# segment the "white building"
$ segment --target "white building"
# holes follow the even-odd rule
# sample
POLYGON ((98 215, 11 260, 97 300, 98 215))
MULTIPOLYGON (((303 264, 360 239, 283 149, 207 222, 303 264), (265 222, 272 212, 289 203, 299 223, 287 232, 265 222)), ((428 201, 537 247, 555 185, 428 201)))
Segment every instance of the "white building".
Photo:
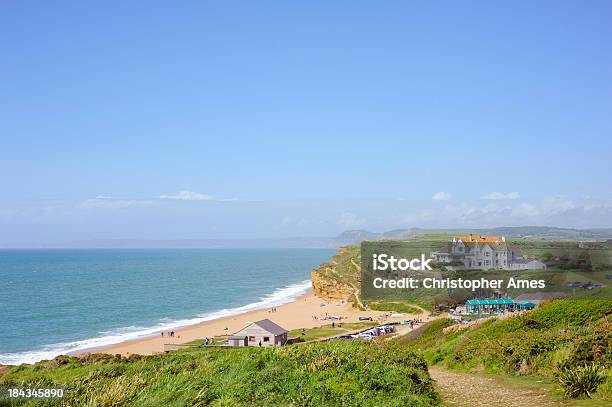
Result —
POLYGON ((231 346, 278 346, 286 344, 288 331, 268 319, 264 319, 256 322, 251 323, 228 338, 228 344, 231 346))
POLYGON ((450 262, 461 263, 454 268, 459 269, 479 269, 483 270, 490 269, 516 270, 539 269, 545 269, 546 265, 538 260, 526 258, 518 248, 507 244, 503 236, 478 236, 471 235, 467 236, 459 236, 453 237, 452 241, 443 247, 431 253, 431 257, 436 261, 450 263, 450 262))

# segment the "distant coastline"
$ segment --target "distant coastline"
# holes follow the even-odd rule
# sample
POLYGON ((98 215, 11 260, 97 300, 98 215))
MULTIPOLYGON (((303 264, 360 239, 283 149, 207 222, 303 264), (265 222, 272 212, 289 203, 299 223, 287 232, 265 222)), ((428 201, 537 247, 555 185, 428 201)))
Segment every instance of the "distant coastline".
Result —
POLYGON ((475 228, 417 228, 399 229, 383 232, 373 232, 365 230, 348 230, 334 237, 305 237, 229 239, 168 239, 164 240, 142 239, 95 239, 53 243, 41 243, 37 245, 0 245, 0 250, 5 249, 266 249, 285 248, 289 249, 310 248, 329 248, 334 249, 341 246, 358 244, 364 240, 401 240, 432 233, 451 234, 471 233, 485 235, 502 235, 512 238, 540 238, 564 240, 601 240, 612 239, 612 228, 591 228, 581 229, 543 226, 516 226, 514 227, 475 228))

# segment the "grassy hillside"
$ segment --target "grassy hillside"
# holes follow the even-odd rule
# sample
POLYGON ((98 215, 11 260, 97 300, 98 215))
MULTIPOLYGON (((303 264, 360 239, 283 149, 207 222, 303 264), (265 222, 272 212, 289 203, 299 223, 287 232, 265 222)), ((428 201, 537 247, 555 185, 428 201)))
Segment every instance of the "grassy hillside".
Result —
POLYGON ((0 385, 45 386, 65 386, 68 390, 64 405, 54 401, 43 405, 90 406, 96 405, 129 406, 206 406, 266 405, 323 406, 357 405, 380 406, 439 406, 439 400, 423 359, 408 348, 388 341, 352 341, 296 345, 279 348, 195 349, 165 355, 144 357, 136 360, 129 360, 106 355, 93 355, 87 360, 65 357, 31 366, 16 366, 0 380, 0 385))
POLYGON ((609 373, 612 366, 612 323, 608 321, 612 313, 612 300, 556 300, 532 312, 506 320, 490 320, 479 326, 458 331, 443 332, 445 328, 454 324, 446 319, 436 321, 428 325, 417 339, 405 338, 410 347, 421 352, 429 363, 433 365, 439 364, 447 368, 496 374, 527 375, 555 378, 565 371, 587 366, 597 365, 607 372, 607 382, 600 386, 598 397, 612 399, 612 378, 609 373))
MULTIPOLYGON (((581 248, 578 241, 531 239, 508 239, 509 243, 523 251, 529 258, 536 258, 547 264, 547 270, 535 270, 509 271, 505 270, 487 271, 466 271, 448 272, 442 264, 433 265, 440 277, 460 277, 470 279, 486 278, 506 280, 510 277, 521 279, 546 280, 546 289, 508 289, 508 295, 513 296, 527 292, 543 291, 562 292, 577 296, 590 296, 594 298, 609 298, 612 269, 612 247, 610 242, 601 243, 590 249, 581 248), (603 287, 587 292, 585 288, 571 288, 568 283, 585 283, 590 282, 603 287)), ((330 283, 333 292, 334 283, 337 287, 344 287, 343 293, 350 295, 361 287, 361 255, 359 246, 352 246, 341 249, 331 262, 322 265, 314 272, 330 283)), ((465 300, 474 294, 468 290, 454 290, 452 301, 448 297, 448 290, 419 290, 409 293, 392 289, 384 292, 387 299, 422 305, 430 310, 432 304, 465 300)), ((399 241, 389 241, 396 244, 395 252, 404 257, 418 257, 423 253, 427 256, 451 240, 452 235, 439 233, 422 235, 399 241)), ((377 290, 379 296, 383 291, 377 290)), ((350 298, 353 302, 358 303, 355 299, 350 298)), ((360 294, 367 298, 362 291, 360 294)))
POLYGON ((477 229, 424 229, 418 228, 402 229, 398 229, 381 233, 376 233, 363 230, 354 230, 346 231, 335 238, 335 241, 342 245, 357 244, 364 240, 405 240, 417 236, 437 234, 444 234, 448 235, 457 234, 494 235, 502 235, 509 238, 524 239, 573 240, 612 239, 612 228, 584 229, 559 228, 555 227, 525 226, 523 227, 504 227, 477 229))

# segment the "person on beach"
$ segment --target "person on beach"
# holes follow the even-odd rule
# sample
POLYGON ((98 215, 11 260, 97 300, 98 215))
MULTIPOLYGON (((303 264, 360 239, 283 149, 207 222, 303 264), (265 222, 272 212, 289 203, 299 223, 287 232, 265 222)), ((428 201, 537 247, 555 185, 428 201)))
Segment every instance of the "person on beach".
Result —
POLYGON ((263 342, 259 341, 259 347, 262 347, 262 343, 263 342))
POLYGON ((164 333, 162 330, 161 335, 162 339, 164 337, 164 333))

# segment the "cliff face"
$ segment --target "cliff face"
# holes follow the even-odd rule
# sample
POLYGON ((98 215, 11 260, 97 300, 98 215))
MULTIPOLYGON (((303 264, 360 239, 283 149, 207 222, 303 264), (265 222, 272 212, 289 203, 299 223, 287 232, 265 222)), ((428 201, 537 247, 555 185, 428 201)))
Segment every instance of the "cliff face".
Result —
POLYGON ((360 252, 359 247, 342 247, 338 249, 338 254, 334 256, 329 263, 322 264, 312 272, 312 285, 316 294, 322 298, 329 299, 348 299, 359 291, 360 283, 360 269, 359 265, 360 259, 360 252))
POLYGON ((323 273, 317 270, 313 271, 311 276, 313 288, 317 296, 326 299, 341 299, 346 300, 355 290, 354 288, 347 284, 327 276, 323 273))

